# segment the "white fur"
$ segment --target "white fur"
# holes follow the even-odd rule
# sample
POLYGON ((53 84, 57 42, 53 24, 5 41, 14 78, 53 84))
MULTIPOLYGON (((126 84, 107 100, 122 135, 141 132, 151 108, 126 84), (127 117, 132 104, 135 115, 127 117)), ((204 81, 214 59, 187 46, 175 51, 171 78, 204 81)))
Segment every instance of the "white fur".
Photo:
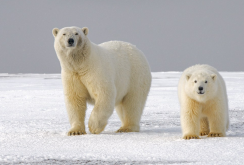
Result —
POLYGON ((178 95, 180 103, 181 109, 181 123, 183 135, 183 139, 199 138, 199 134, 201 135, 216 136, 225 136, 229 125, 228 104, 226 89, 225 83, 223 79, 216 69, 208 65, 196 65, 186 69, 183 73, 179 81, 178 88, 178 95), (199 87, 204 87, 200 94, 199 87))
POLYGON ((139 124, 143 110, 151 84, 151 72, 147 61, 143 53, 134 46, 129 43, 118 41, 113 41, 107 42, 97 45, 89 41, 87 37, 88 32, 88 28, 67 27, 60 30, 56 28, 53 31, 55 42, 54 47, 61 65, 62 71, 62 79, 66 103, 66 107, 69 117, 71 128, 68 135, 84 134, 86 133, 84 124, 86 107, 86 102, 94 104, 94 108, 89 119, 88 127, 91 133, 97 134, 103 131, 115 107, 123 125, 117 132, 130 132, 139 131, 140 127, 139 124), (69 38, 74 39, 74 45, 69 48, 67 42, 69 38))

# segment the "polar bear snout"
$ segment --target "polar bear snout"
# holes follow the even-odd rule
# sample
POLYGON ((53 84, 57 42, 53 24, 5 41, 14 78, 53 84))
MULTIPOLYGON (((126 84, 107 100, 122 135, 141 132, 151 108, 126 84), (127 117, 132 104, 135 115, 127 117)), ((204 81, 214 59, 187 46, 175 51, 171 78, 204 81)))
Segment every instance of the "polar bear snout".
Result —
POLYGON ((74 45, 74 39, 73 38, 69 38, 67 42, 68 42, 68 47, 73 47, 74 45))
POLYGON ((198 89, 198 94, 204 94, 204 88, 201 86, 199 86, 198 89))

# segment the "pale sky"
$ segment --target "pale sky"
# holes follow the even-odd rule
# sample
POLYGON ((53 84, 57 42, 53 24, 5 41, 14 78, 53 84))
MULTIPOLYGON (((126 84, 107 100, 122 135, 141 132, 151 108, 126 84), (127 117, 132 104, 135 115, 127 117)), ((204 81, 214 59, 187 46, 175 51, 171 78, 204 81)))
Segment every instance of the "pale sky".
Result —
POLYGON ((61 28, 70 26, 89 27, 89 32, 88 36, 91 41, 97 44, 112 40, 117 40, 129 42, 137 46, 147 56, 152 72, 173 71, 181 71, 190 66, 196 64, 208 64, 213 66, 220 71, 244 71, 243 63, 244 59, 244 0, 206 0, 202 1, 190 0, 123 0, 118 1, 110 0, 97 1, 93 0, 87 1, 75 0, 71 1, 45 0, 10 0, 8 1, 1 1, 0 10, 0 73, 60 73, 60 65, 53 47, 54 41, 52 34, 52 29, 56 27, 61 28))

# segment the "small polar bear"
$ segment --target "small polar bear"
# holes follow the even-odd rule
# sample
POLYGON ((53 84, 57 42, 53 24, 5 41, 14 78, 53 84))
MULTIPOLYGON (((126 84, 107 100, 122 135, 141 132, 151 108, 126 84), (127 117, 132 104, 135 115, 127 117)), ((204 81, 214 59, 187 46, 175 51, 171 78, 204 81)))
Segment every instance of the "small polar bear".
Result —
POLYGON ((66 27, 61 29, 55 28, 52 31, 53 35, 55 39, 54 46, 57 55, 60 62, 63 87, 64 91, 66 107, 71 125, 68 135, 75 135, 86 134, 84 121, 87 107, 87 102, 94 105, 92 112, 89 119, 88 126, 91 133, 98 134, 103 131, 109 118, 112 114, 115 107, 123 126, 116 131, 119 132, 138 132, 140 128, 139 124, 144 107, 151 84, 151 74, 149 65, 143 53, 133 45, 129 43, 118 41, 113 41, 107 42, 97 45, 91 42, 88 38, 88 28, 70 27, 66 27))
POLYGON ((223 79, 216 69, 208 65, 196 65, 186 69, 183 73, 179 81, 178 88, 178 95, 180 103, 181 109, 181 123, 183 135, 183 139, 199 139, 199 133, 201 136, 206 135, 210 137, 221 137, 226 136, 226 131, 228 130, 229 124, 228 103, 225 83, 223 79))

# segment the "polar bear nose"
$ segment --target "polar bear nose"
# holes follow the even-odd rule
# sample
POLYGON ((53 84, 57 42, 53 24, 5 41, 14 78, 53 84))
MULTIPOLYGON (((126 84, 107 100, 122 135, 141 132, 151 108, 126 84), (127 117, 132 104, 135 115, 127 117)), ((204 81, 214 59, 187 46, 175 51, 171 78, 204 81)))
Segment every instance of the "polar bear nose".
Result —
POLYGON ((71 37, 68 41, 68 42, 71 46, 74 42, 74 41, 71 37))
POLYGON ((203 90, 203 87, 199 86, 201 87, 197 88, 201 91, 203 90))

